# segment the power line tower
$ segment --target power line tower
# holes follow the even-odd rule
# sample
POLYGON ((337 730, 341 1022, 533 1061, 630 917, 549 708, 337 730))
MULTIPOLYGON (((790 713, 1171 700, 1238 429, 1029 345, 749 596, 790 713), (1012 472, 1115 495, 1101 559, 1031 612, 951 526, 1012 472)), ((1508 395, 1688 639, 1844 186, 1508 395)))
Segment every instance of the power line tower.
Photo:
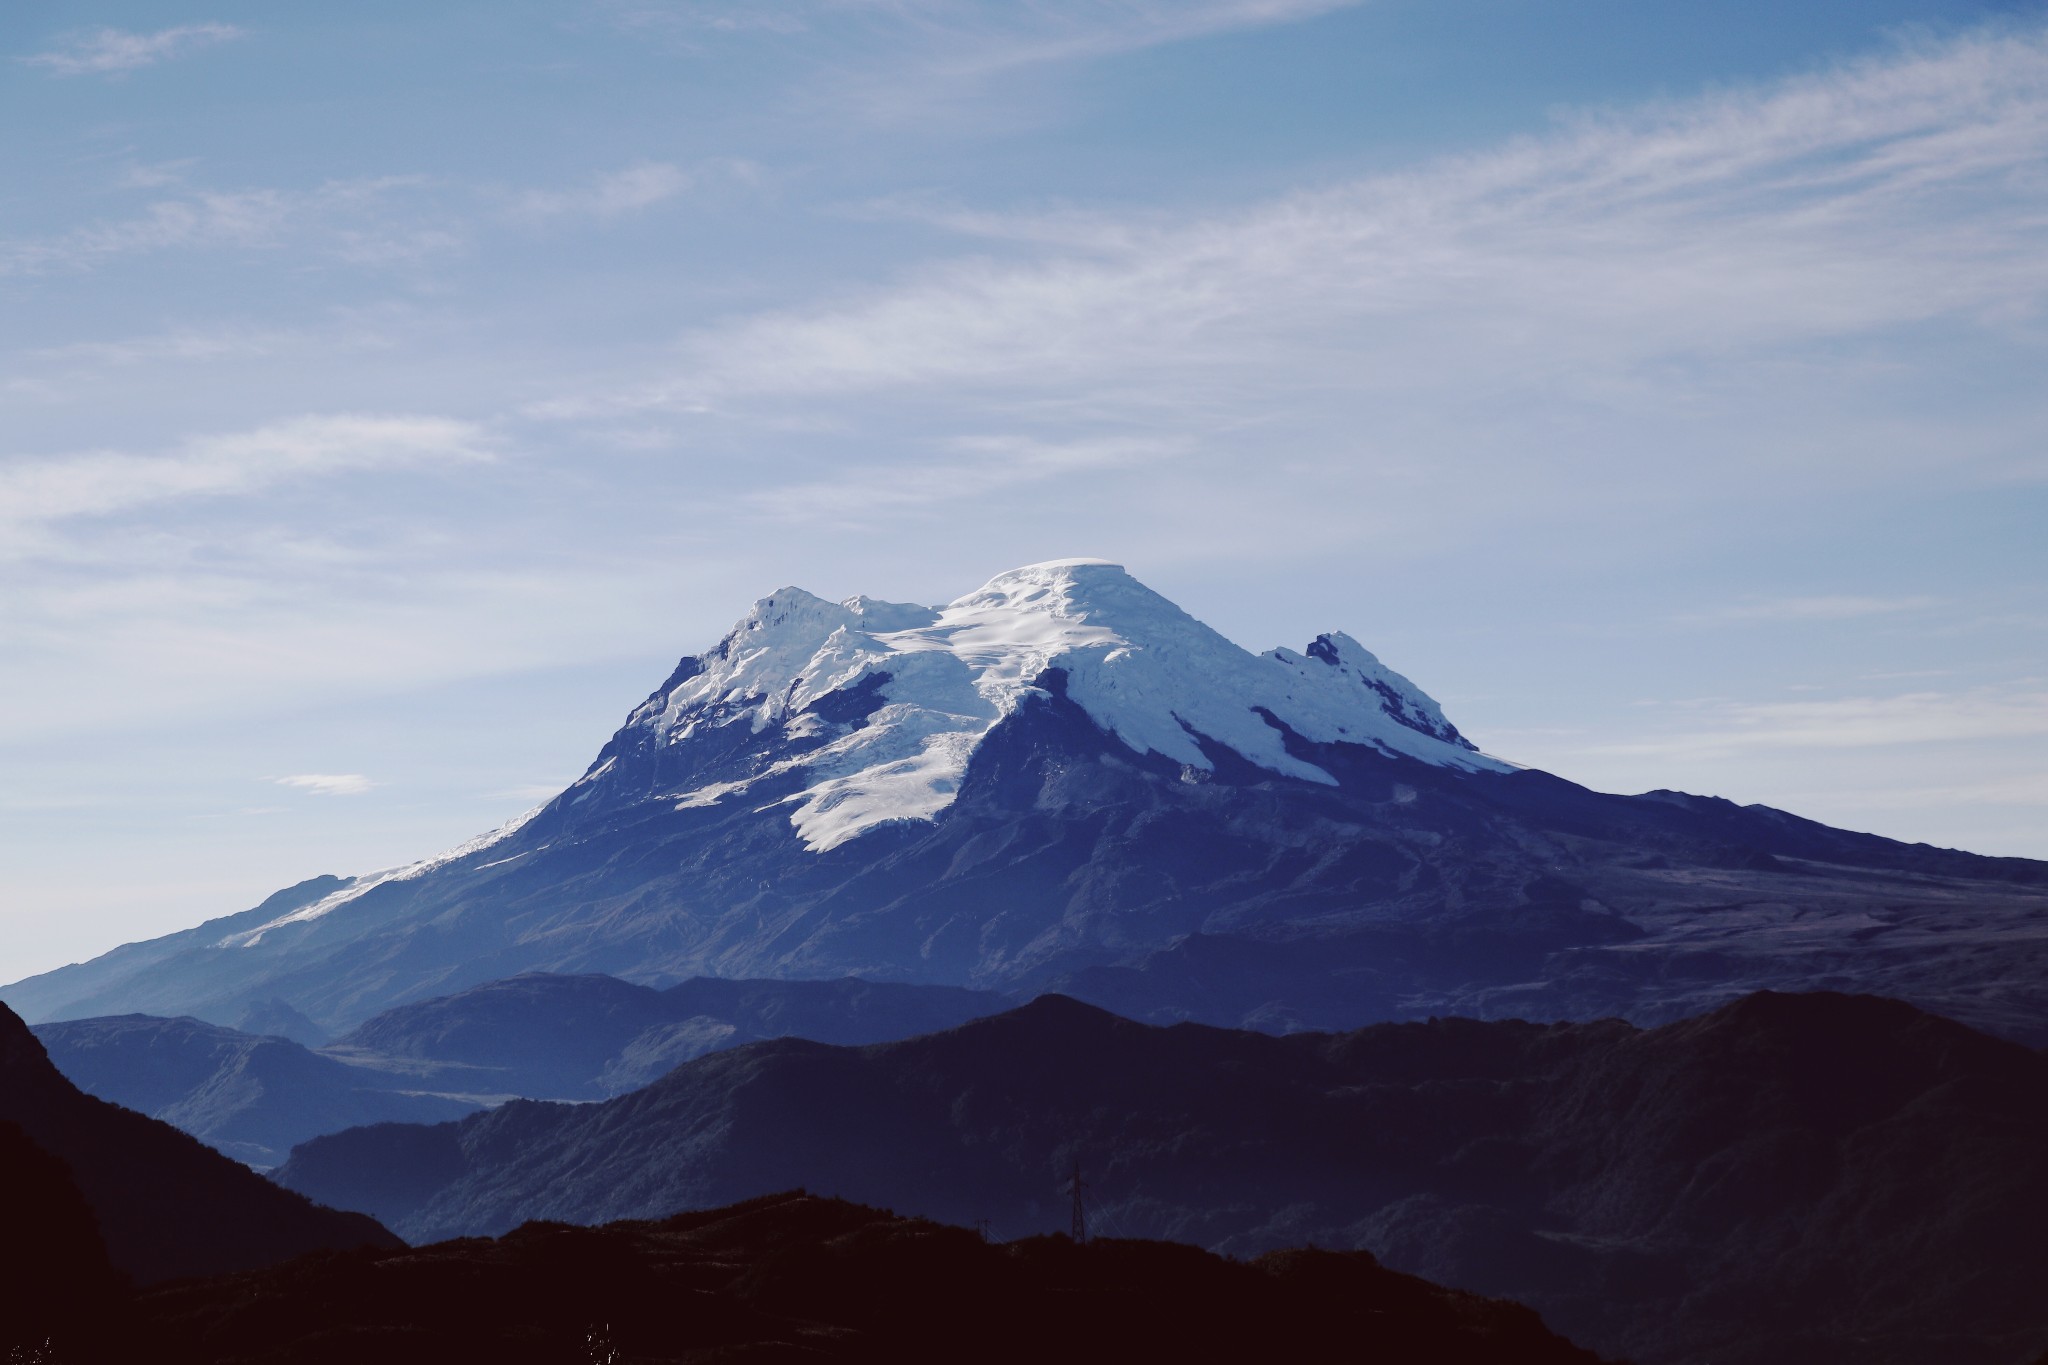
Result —
POLYGON ((1071 1210, 1070 1236, 1075 1244, 1084 1244, 1087 1240, 1087 1226, 1084 1193, 1086 1186, 1082 1177, 1079 1157, 1077 1153, 1073 1160, 1070 1178, 1071 1210))

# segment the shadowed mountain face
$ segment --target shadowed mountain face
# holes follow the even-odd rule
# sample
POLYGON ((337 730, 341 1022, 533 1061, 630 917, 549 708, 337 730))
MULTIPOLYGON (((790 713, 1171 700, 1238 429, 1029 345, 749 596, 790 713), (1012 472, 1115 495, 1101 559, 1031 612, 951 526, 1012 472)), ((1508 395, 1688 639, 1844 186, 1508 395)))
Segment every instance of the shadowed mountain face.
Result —
POLYGON ((452 1241, 409 1253, 362 1253, 303 1261, 282 1269, 158 1291, 135 1306, 135 1333, 165 1365, 293 1365, 373 1359, 385 1365, 433 1365, 476 1359, 507 1365, 559 1365, 560 1361, 921 1360, 1426 1361, 1449 1365, 1598 1365, 1593 1357, 1550 1333, 1528 1308, 1456 1293, 1384 1269, 1363 1255, 1293 1250, 1241 1265, 1183 1246, 1141 1242, 1073 1244, 1062 1237, 991 1246, 972 1233, 795 1192, 665 1221, 583 1229, 536 1223, 494 1241, 452 1241))
POLYGON ((284 1000, 274 998, 250 1003, 233 1026, 241 1033, 282 1038, 310 1048, 318 1048, 330 1040, 328 1034, 284 1000))
POLYGON ((524 972, 607 973, 657 987, 695 976, 886 979, 1027 993, 1053 986, 1131 1015, 1286 1030, 1445 1014, 1670 1021, 1755 990, 1850 989, 1897 996, 2008 1037, 2048 1043, 2048 865, 1912 846, 1832 829, 1784 813, 1672 792, 1609 796, 1478 754, 1426 694, 1342 635, 1321 636, 1304 651, 1248 655, 1111 565, 1064 563, 1011 572, 944 609, 777 592, 636 707, 581 780, 529 817, 439 858, 358 879, 306 882, 257 909, 7 987, 0 995, 39 1021, 139 1011, 228 1022, 279 998, 336 1034, 390 1008, 524 972))
POLYGON ((2048 1279, 2048 1058, 1894 1002, 1843 995, 1761 996, 1648 1032, 1617 1022, 1548 1026, 1451 1020, 1284 1038, 1191 1026, 1148 1028, 1059 997, 934 1036, 852 1050, 784 1040, 700 1058, 643 1091, 595 1106, 516 1103, 451 1125, 361 1128, 301 1147, 278 1178, 325 1201, 374 1212, 414 1239, 501 1231, 531 1217, 591 1223, 710 1205, 797 1183, 1014 1236, 1064 1225, 1061 1178, 1076 1155, 1086 1164, 1101 1229, 1189 1241, 1241 1255, 1297 1244, 1371 1249, 1389 1264, 1458 1286, 1530 1302, 1573 1340, 1645 1361, 1798 1362, 1866 1360, 2001 1365, 2042 1344, 2037 1288, 2048 1279))
POLYGON ((833 1043, 865 1044, 931 1032, 997 1011, 1001 997, 953 988, 860 982, 692 981, 660 991, 607 977, 529 975, 389 1011, 318 1052, 276 1036, 254 1036, 194 1020, 131 1015, 39 1025, 33 1030, 59 1071, 85 1092, 166 1121, 236 1159, 264 1167, 280 1164, 293 1146, 319 1135, 380 1122, 434 1122, 456 1118, 512 1096, 594 1100, 638 1088, 683 1062, 716 1050, 768 1037, 800 1036, 833 1043))
MULTIPOLYGON (((265 1266, 312 1250, 398 1245, 397 1240, 366 1216, 323 1208, 283 1189, 165 1124, 81 1093, 58 1073, 29 1029, 11 1012, 0 1006, 0 1121, 64 1168, 95 1222, 113 1269, 141 1283, 265 1266)), ((0 1162, 0 1194, 9 1213, 55 1196, 46 1188, 47 1162, 0 1162)), ((50 1255, 77 1259, 53 1233, 50 1255)))

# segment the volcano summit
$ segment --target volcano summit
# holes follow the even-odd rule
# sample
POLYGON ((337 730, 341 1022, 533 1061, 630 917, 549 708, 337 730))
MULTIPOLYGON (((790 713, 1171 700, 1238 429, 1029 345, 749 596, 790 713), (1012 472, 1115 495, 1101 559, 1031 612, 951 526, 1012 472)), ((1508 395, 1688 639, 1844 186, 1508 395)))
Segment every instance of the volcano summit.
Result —
POLYGON ((391 1006, 526 971, 604 972, 659 986, 694 976, 866 977, 1033 991, 1051 986, 1130 1014, 1290 1029, 1443 1013, 1671 1019, 1754 989, 1850 988, 1895 995, 2007 1035, 2048 1042, 2048 865, 1893 843, 1762 808, 1673 792, 1610 796, 1478 752, 1429 696, 1344 634, 1321 634, 1303 650, 1249 654, 1110 563, 1076 558, 1010 570, 942 608, 775 591, 638 705, 581 778, 541 808, 435 859, 354 878, 316 877, 245 912, 15 984, 0 995, 33 1020, 136 1011, 230 1021, 254 1004, 282 997, 334 1031, 391 1006))

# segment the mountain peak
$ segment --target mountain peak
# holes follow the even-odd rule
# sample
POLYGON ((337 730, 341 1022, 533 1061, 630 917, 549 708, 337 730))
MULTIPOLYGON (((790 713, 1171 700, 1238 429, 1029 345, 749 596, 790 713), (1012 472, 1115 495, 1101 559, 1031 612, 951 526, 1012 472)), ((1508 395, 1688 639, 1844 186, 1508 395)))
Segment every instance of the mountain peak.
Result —
POLYGON ((1156 597, 1121 565, 1106 560, 1090 558, 1070 558, 1045 561, 1008 570, 994 576, 979 589, 956 600, 949 606, 957 609, 971 603, 1005 601, 1021 608, 1046 610, 1056 613, 1086 610, 1094 593, 1117 593, 1132 589, 1156 597))
POLYGON ((1507 771, 1514 766, 1479 753, 1445 717, 1435 701, 1346 634, 1319 634, 1305 651, 1247 652, 1109 560, 1074 557, 1011 568, 942 607, 854 596, 835 602, 791 585, 762 596, 707 652, 687 658, 631 715, 583 776, 552 802, 437 858, 355 879, 311 904, 224 939, 221 945, 252 946, 283 924, 310 923, 390 882, 410 880, 504 842, 543 812, 591 813, 652 799, 681 812, 745 800, 764 812, 783 809, 806 849, 825 853, 886 824, 933 820, 954 804, 975 752, 1020 708, 1033 702, 1077 706, 1094 727, 1136 754, 1161 756, 1190 776, 1214 772, 1220 748, 1273 775, 1335 788, 1339 779, 1294 751, 1307 744, 1355 747, 1455 770, 1507 771))
POLYGON ((973 752, 1019 706, 1048 696, 1041 683, 1056 671, 1064 678, 1063 694, 1099 728, 1139 754, 1156 754, 1192 770, 1213 771, 1212 746, 1228 748, 1267 772, 1329 786, 1337 779, 1289 750, 1289 734, 1314 743, 1358 745, 1434 764, 1465 768, 1504 767, 1476 753, 1432 700, 1345 635, 1320 635, 1305 655, 1286 650, 1250 655, 1109 560, 1076 557, 1045 561, 998 573, 978 589, 936 608, 856 596, 835 603, 791 586, 763 597, 705 656, 689 661, 630 718, 612 752, 662 753, 672 797, 684 810, 750 794, 784 806, 807 848, 824 852, 887 822, 931 819, 952 804, 973 752))
POLYGON ((900 630, 927 623, 935 614, 932 609, 912 604, 892 603, 859 594, 834 603, 798 587, 785 586, 756 601, 721 643, 720 648, 748 647, 749 637, 782 634, 809 636, 849 627, 870 630, 900 630))
POLYGON ((1102 569, 1128 578, 1128 572, 1123 565, 1109 560, 1093 557, 1080 556, 1046 560, 1005 571, 990 580, 991 585, 1012 578, 1074 576, 1102 569))

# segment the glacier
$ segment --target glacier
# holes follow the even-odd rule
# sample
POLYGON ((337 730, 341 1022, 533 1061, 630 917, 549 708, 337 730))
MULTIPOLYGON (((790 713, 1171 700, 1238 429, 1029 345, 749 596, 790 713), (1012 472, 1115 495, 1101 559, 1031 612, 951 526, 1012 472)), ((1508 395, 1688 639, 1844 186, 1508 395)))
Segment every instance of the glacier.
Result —
POLYGON ((1505 771, 1514 766, 1481 753, 1448 722, 1435 701, 1345 634, 1320 635, 1307 651, 1247 652, 1107 560, 1069 557, 1008 570, 942 608, 883 602, 860 596, 833 603, 791 586, 765 597, 673 687, 650 698, 628 721, 664 745, 685 745, 716 728, 745 724, 752 736, 782 726, 791 739, 826 738, 820 746, 778 758, 751 774, 676 791, 673 798, 684 808, 743 798, 764 779, 802 769, 805 785, 777 798, 810 851, 833 849, 885 822, 932 819, 951 804, 981 742, 1055 671, 1061 675, 1066 696, 1131 750, 1178 761, 1192 775, 1214 771, 1207 740, 1272 773, 1334 786, 1335 777, 1288 751, 1288 731, 1312 742, 1361 744, 1448 768, 1505 771), (815 709, 823 698, 872 686, 881 704, 854 724, 834 725, 815 709))

